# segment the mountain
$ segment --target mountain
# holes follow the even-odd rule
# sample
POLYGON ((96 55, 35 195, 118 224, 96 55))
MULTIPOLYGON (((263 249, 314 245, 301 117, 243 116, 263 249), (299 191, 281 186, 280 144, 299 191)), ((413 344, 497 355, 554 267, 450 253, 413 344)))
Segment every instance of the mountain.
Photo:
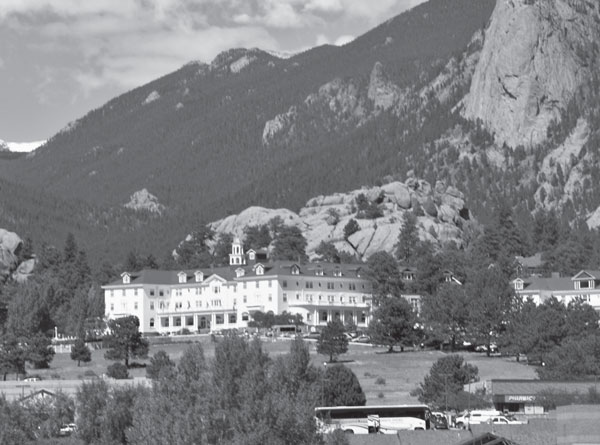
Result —
POLYGON ((43 145, 45 141, 21 142, 7 142, 0 139, 0 151, 23 152, 30 152, 38 148, 43 145))
POLYGON ((557 209, 567 219, 591 218, 600 205, 598 40, 599 5, 586 0, 498 0, 430 0, 384 23, 342 47, 322 46, 284 59, 258 49, 233 49, 217 56, 210 64, 191 62, 179 70, 116 98, 66 127, 28 157, 0 161, 0 187, 11 192, 0 194, 0 227, 28 227, 18 232, 54 244, 69 229, 96 258, 121 259, 132 249, 163 255, 200 223, 217 220, 255 205, 298 212, 312 196, 328 196, 366 186, 379 186, 417 176, 432 185, 441 182, 461 192, 473 218, 486 223, 501 200, 513 208, 519 223, 530 229, 532 212, 557 209))

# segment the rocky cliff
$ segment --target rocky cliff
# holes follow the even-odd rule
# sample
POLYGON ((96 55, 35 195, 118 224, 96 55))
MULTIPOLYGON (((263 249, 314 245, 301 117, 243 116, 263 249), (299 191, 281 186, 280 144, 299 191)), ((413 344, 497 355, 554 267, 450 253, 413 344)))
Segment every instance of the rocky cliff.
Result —
POLYGON ((285 209, 267 209, 260 207, 251 207, 240 213, 212 223, 211 227, 218 233, 230 233, 243 238, 243 229, 248 226, 267 224, 273 217, 280 217, 286 225, 293 225, 299 227, 307 240, 307 254, 312 258, 316 257, 315 251, 322 241, 333 243, 338 250, 358 254, 362 259, 366 259, 375 252, 383 250, 392 253, 402 226, 404 212, 415 212, 418 218, 419 235, 421 239, 432 241, 434 244, 452 242, 462 245, 465 236, 475 225, 465 204, 463 193, 439 180, 433 188, 427 181, 418 179, 411 175, 405 182, 393 182, 377 187, 363 188, 349 192, 311 198, 298 213, 285 209), (362 215, 358 203, 361 195, 371 204, 377 205, 380 217, 367 218, 362 215), (351 219, 356 219, 361 229, 352 235, 347 242, 344 238, 344 228, 351 219))
POLYGON ((18 253, 22 243, 22 241, 16 233, 10 232, 4 229, 0 229, 0 283, 4 282, 17 268, 18 264, 18 253))
POLYGON ((519 145, 531 146, 546 139, 547 129, 552 120, 560 118, 560 111, 564 109, 579 87, 590 77, 592 61, 598 57, 598 42, 600 38, 600 6, 597 1, 567 0, 498 0, 485 36, 485 41, 480 60, 474 74, 469 94, 464 101, 464 116, 471 119, 481 119, 486 127, 495 135, 498 143, 505 143, 514 148, 519 145))

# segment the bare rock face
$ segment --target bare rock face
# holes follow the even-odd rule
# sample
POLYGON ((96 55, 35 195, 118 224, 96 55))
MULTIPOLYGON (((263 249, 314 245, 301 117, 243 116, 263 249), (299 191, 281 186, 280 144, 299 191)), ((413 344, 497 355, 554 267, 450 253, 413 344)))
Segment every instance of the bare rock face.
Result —
POLYGON ((590 74, 589 62, 599 55, 596 43, 600 34, 599 3, 576 0, 498 0, 485 36, 485 42, 473 78, 470 91, 464 100, 464 116, 470 119, 481 119, 486 127, 496 136, 497 142, 506 143, 512 147, 522 144, 527 146, 542 142, 546 137, 546 131, 552 119, 558 118, 577 89, 590 74))
POLYGON ((367 93, 368 98, 372 101, 376 111, 380 109, 387 110, 395 106, 401 98, 402 93, 399 87, 390 81, 388 79, 383 70, 383 66, 380 62, 376 62, 373 68, 370 76, 370 80, 367 93))
POLYGON ((165 210, 165 206, 161 204, 158 200, 156 196, 152 195, 145 187, 144 189, 137 191, 131 195, 130 201, 123 206, 137 211, 147 211, 151 213, 155 213, 159 215, 165 210))
POLYGON ((462 245, 463 228, 470 223, 470 214, 466 207, 461 192, 452 187, 447 187, 443 181, 439 181, 434 188, 426 181, 411 177, 406 184, 399 182, 392 182, 379 187, 366 187, 345 193, 338 193, 328 196, 318 196, 309 200, 298 214, 286 209, 268 209, 260 207, 251 207, 240 213, 212 223, 211 228, 217 233, 230 233, 243 239, 245 226, 268 224, 272 218, 279 217, 287 225, 293 225, 301 230, 307 241, 307 253, 312 259, 318 255, 314 252, 322 242, 329 242, 334 244, 338 250, 357 255, 364 259, 376 252, 383 251, 393 253, 401 230, 404 213, 417 207, 428 210, 416 219, 420 238, 436 243, 454 242, 458 245, 462 245), (372 203, 376 203, 381 215, 373 219, 359 217, 356 200, 360 195, 372 203), (346 241, 344 229, 351 219, 355 219, 361 228, 346 241))
POLYGON ((16 233, 10 232, 4 229, 0 229, 0 282, 5 281, 16 268, 18 266, 17 259, 18 250, 22 242, 21 238, 16 233))

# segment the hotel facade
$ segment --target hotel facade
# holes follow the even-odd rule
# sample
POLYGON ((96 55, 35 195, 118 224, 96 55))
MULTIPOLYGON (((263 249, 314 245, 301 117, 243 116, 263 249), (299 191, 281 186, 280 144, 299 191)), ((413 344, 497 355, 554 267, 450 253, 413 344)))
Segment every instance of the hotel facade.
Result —
POLYGON ((346 324, 351 322, 360 328, 366 328, 371 320, 372 288, 370 281, 362 276, 364 265, 320 263, 300 264, 287 261, 269 262, 257 252, 251 250, 246 254, 240 241, 236 239, 233 243, 228 267, 176 271, 144 270, 137 272, 123 272, 120 279, 103 286, 105 302, 105 318, 110 319, 131 315, 137 316, 140 322, 140 331, 146 334, 163 334, 172 333, 186 329, 192 332, 204 332, 246 328, 256 312, 280 314, 284 312, 301 315, 305 324, 310 327, 324 326, 330 321, 339 320, 346 324))

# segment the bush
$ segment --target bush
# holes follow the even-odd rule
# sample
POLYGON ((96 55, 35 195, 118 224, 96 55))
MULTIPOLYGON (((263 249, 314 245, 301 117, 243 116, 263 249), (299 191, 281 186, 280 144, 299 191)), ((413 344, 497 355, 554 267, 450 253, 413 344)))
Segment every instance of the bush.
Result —
POLYGON ((86 370, 84 373, 84 376, 87 377, 97 377, 97 375, 94 371, 90 370, 86 370))
POLYGON ((384 397, 384 396, 383 392, 379 392, 377 395, 377 396, 379 399, 383 399, 384 397))
POLYGON ((385 385, 386 383, 386 382, 385 378, 381 377, 379 377, 375 380, 375 384, 380 385, 385 385))
POLYGON ((107 375, 112 378, 117 379, 125 379, 129 378, 128 370, 126 366, 124 364, 120 363, 115 363, 107 367, 107 375))

